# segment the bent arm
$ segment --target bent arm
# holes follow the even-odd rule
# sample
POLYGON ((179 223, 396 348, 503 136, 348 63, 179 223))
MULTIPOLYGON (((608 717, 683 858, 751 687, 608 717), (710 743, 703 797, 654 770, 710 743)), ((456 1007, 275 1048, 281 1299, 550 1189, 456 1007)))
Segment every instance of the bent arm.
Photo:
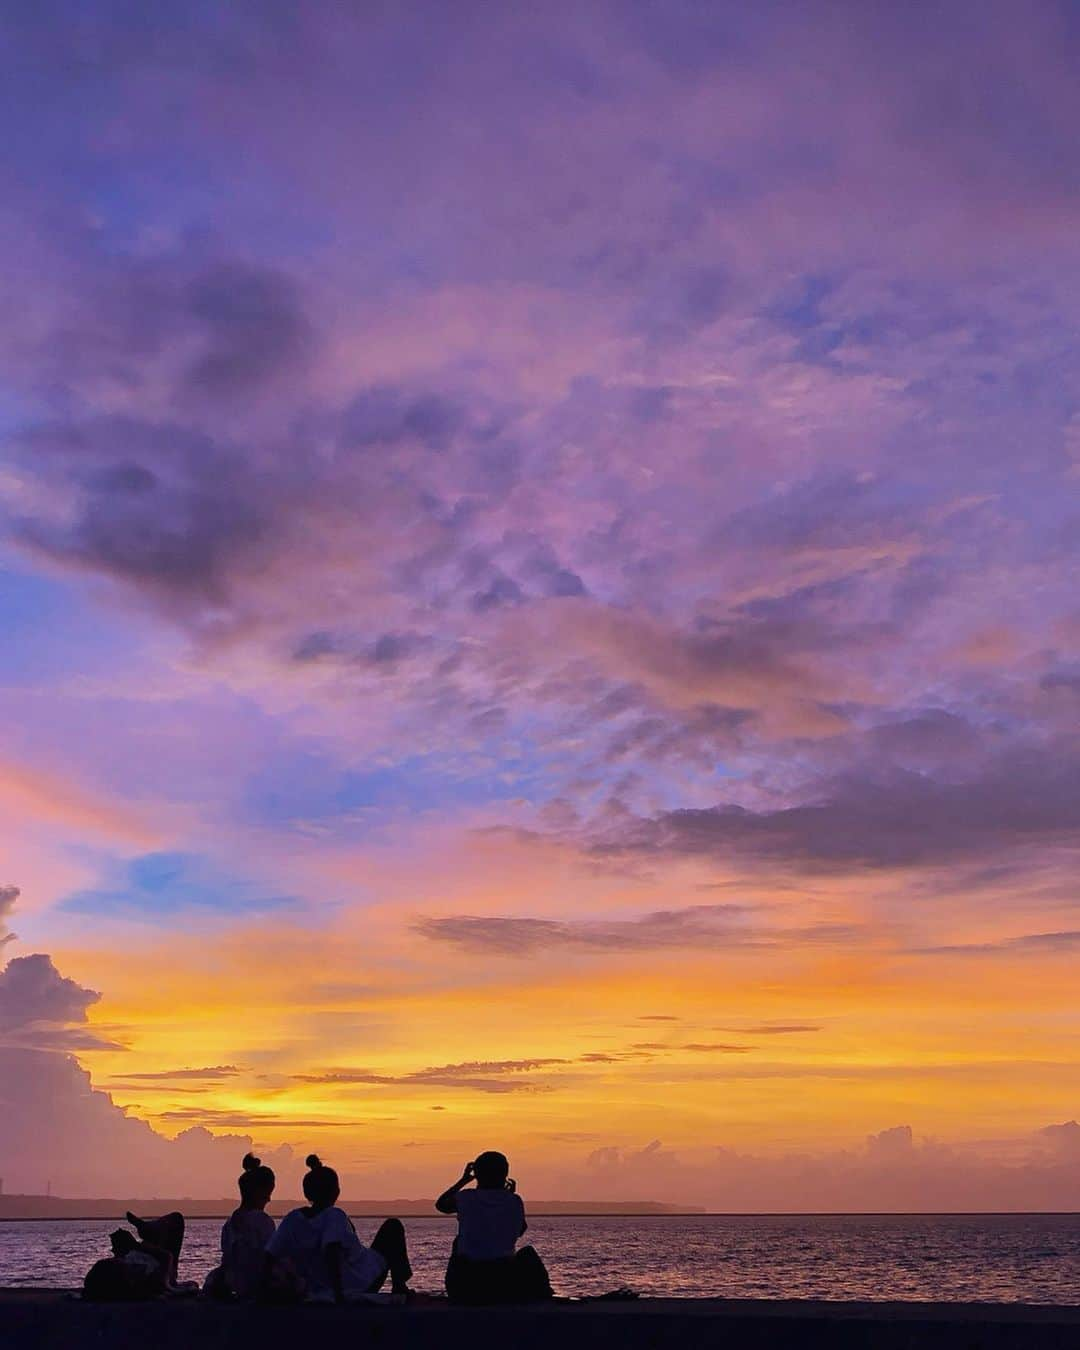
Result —
POLYGON ((447 1214, 457 1213, 457 1196, 460 1190, 473 1180, 473 1162, 466 1165, 460 1178, 437 1198, 435 1202, 435 1207, 440 1213, 447 1214))
POLYGON ((435 1202, 435 1208, 441 1213, 450 1215, 457 1212, 457 1195, 461 1187, 461 1183, 457 1182, 440 1195, 435 1202))

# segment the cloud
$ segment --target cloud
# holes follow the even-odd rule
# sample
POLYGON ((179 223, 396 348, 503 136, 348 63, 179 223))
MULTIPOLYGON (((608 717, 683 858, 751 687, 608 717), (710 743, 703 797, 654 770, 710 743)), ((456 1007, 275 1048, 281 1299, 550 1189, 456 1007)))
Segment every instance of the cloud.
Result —
POLYGON ((101 994, 81 987, 74 981, 61 975, 48 955, 37 954, 12 959, 0 972, 0 1041, 53 1048, 117 1048, 93 1033, 71 1028, 70 1024, 86 1024, 88 1008, 100 1000, 101 994))
POLYGON ((196 429, 170 421, 104 415, 75 426, 46 423, 23 435, 23 452, 41 464, 40 477, 57 485, 66 482, 70 508, 62 514, 25 515, 14 524, 17 534, 24 544, 56 562, 109 575, 159 598, 163 606, 224 603, 236 568, 255 554, 270 525, 251 469, 239 454, 196 429))
POLYGON ((342 415, 339 435, 342 446, 348 449, 378 448, 385 451, 403 443, 418 443, 431 451, 445 450, 467 423, 468 415, 464 407, 451 399, 432 392, 412 392, 390 385, 381 385, 362 390, 352 400, 342 415))
POLYGON ((1065 1156, 1069 1158, 1080 1158, 1080 1125, 1075 1119, 1063 1123, 1046 1126, 1040 1132, 1041 1136, 1048 1140, 1065 1156))
POLYGON ((125 1073, 113 1081, 133 1082, 161 1080, 171 1082, 194 1079, 213 1081, 236 1076, 242 1071, 234 1065, 220 1065, 195 1068, 185 1068, 169 1070, 125 1073))
POLYGON ((820 1032, 823 1028, 819 1025, 807 1024, 770 1024, 766 1023, 737 1028, 729 1027, 722 1027, 716 1029, 730 1031, 734 1030, 746 1035, 762 1036, 820 1032))
POLYGON ((496 915, 482 916, 457 915, 420 918, 412 928, 427 939, 457 946, 467 951, 497 955, 520 956, 543 950, 576 950, 586 952, 625 952, 688 948, 702 945, 738 948, 779 946, 784 940, 815 944, 842 944, 850 940, 855 930, 846 925, 818 924, 796 929, 768 929, 748 920, 749 908, 738 905, 706 905, 659 911, 631 919, 572 921, 496 915))
POLYGON ((212 1127, 220 1129, 238 1129, 246 1131, 264 1128, 341 1128, 347 1125, 351 1128, 354 1123, 332 1118, 305 1118, 283 1114, 218 1109, 194 1106, 170 1109, 154 1113, 158 1119, 172 1123, 187 1123, 202 1127, 212 1127))
POLYGON ((681 911, 661 911, 631 920, 579 922, 511 916, 453 916, 421 918, 414 926, 416 932, 432 940, 449 943, 471 951, 522 956, 532 951, 562 947, 617 950, 691 945, 704 939, 731 938, 744 911, 739 905, 695 906, 681 911))
POLYGON ((342 1086, 351 1084, 454 1087, 487 1093, 535 1092, 549 1089, 527 1078, 516 1079, 516 1075, 527 1075, 546 1068, 571 1064, 572 1060, 549 1057, 515 1060, 465 1062, 425 1068, 400 1075, 378 1073, 367 1070, 339 1069, 320 1074, 296 1075, 299 1082, 342 1086))
MULTIPOLYGON (((308 921, 342 872, 370 859, 355 905, 373 903, 372 961, 400 958, 388 918, 423 847, 474 824, 519 827, 538 860, 567 864, 557 912, 519 872, 497 893, 472 885, 473 856, 413 937, 411 990, 470 978, 470 961, 447 976, 445 955, 551 957, 515 976, 544 979, 560 961, 716 957, 745 948, 872 961, 901 889, 920 898, 895 917, 908 946, 1005 934, 998 964, 1072 947, 1063 909, 1080 831, 1076 733, 1077 207, 1078 34, 1060 5, 949 9, 928 44, 918 10, 879 5, 808 10, 724 6, 480 7, 258 7, 161 7, 135 28, 114 5, 91 7, 78 24, 46 0, 19 10, 0 73, 18 118, 0 164, 3 305, 0 518, 5 615, 14 616, 0 700, 28 770, 0 780, 8 832, 47 859, 37 924, 68 918, 153 919, 150 946, 190 919, 308 921), (859 928, 683 908, 686 886, 719 873, 744 896, 787 882, 794 914, 813 878, 842 876, 829 905, 866 918, 859 928), (132 840, 140 856, 89 885, 80 871, 101 834, 132 840), (272 877, 270 886, 192 861, 205 844, 272 877), (165 842, 98 800, 103 786, 160 822, 165 842), (983 862, 1040 878, 1013 885, 973 878, 983 862), (588 890, 606 869, 632 879, 623 899, 588 890)), ((34 1024, 39 1045, 94 1036, 90 1024, 34 1024)), ((326 1045, 357 1032, 326 1023, 326 1045)))
POLYGON ((645 1042, 632 1044, 631 1048, 635 1050, 658 1051, 688 1051, 698 1053, 720 1053, 739 1054, 754 1050, 755 1046, 726 1043, 704 1043, 700 1042, 682 1043, 645 1042))
POLYGON ((254 392, 261 384, 310 355, 312 331, 304 316, 298 288, 279 272, 229 259, 210 266, 187 285, 183 298, 188 313, 199 330, 203 349, 186 370, 185 383, 192 392, 230 398, 254 392))
POLYGON ((70 775, 47 773, 8 761, 0 763, 0 802, 11 817, 38 825, 53 825, 75 835, 105 838, 144 847, 155 839, 155 832, 146 822, 143 811, 87 791, 71 781, 70 775))
MULTIPOLYGON (((230 1122, 245 1131, 242 1135, 217 1136, 204 1129, 187 1129, 172 1140, 115 1105, 108 1094, 92 1087, 90 1077, 70 1051, 123 1049, 86 1027, 87 1012, 102 997, 60 973, 48 955, 38 954, 11 959, 0 972, 0 1155, 9 1160, 6 1176, 24 1189, 41 1191, 48 1181, 57 1195, 123 1197, 197 1193, 208 1197, 230 1192, 241 1157, 253 1146, 248 1123, 230 1122)), ((238 1072, 233 1065, 130 1074, 129 1079, 168 1083, 177 1080, 217 1081, 238 1072)), ((263 1157, 270 1164, 294 1171, 291 1150, 282 1147, 263 1157)))
POLYGON ((914 1150, 914 1138, 912 1129, 907 1124, 884 1130, 868 1137, 866 1143, 868 1156, 875 1161, 885 1161, 908 1158, 914 1150))
POLYGON ((1072 952, 1080 947, 1080 930, 1066 930, 1058 932, 1027 934, 991 942, 958 943, 912 949, 914 954, 947 956, 962 955, 977 956, 981 955, 1038 954, 1053 955, 1072 952))
MULTIPOLYGON (((92 1088, 89 1075, 68 1055, 27 1048, 0 1048, 0 1151, 9 1162, 5 1176, 10 1188, 41 1193, 51 1181, 53 1193, 70 1196, 114 1196, 122 1199, 166 1195, 224 1196, 233 1192, 241 1158, 254 1144, 246 1126, 233 1135, 216 1135, 201 1127, 184 1130, 172 1140, 116 1106, 107 1093, 92 1088)), ((297 1167, 289 1149, 260 1150, 263 1159, 290 1180, 297 1167)))
POLYGON ((14 909, 20 894, 19 888, 12 885, 2 885, 0 889, 0 946, 12 940, 14 935, 7 930, 7 921, 14 909))
POLYGON ((641 1147, 611 1144, 594 1149, 576 1170, 559 1173, 562 1188, 585 1187, 598 1198, 661 1194, 669 1201, 700 1205, 719 1213, 906 1213, 1047 1212, 1075 1206, 1080 1189, 1075 1167, 1075 1121, 1026 1135, 979 1144, 946 1144, 931 1138, 919 1138, 910 1125, 901 1124, 868 1136, 862 1145, 829 1150, 800 1147, 774 1154, 741 1152, 724 1147, 672 1150, 656 1139, 641 1147))
POLYGON ((610 838, 593 846, 598 855, 680 856, 743 859, 835 870, 924 866, 997 855, 1022 848, 1074 843, 1080 836, 1080 759, 1064 744, 1049 750, 1015 751, 992 759, 977 776, 959 781, 936 781, 924 774, 900 771, 845 775, 822 783, 816 800, 775 809, 753 810, 733 804, 671 810, 619 826, 610 838))

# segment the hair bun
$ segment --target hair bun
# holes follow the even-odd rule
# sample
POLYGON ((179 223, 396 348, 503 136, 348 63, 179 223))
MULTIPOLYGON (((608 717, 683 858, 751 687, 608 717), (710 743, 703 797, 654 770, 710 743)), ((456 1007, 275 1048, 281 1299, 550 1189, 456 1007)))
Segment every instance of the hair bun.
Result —
POLYGON ((314 1153, 307 1156, 305 1160, 306 1166, 313 1171, 322 1168, 323 1164, 318 1156, 314 1153))
POLYGON ((244 1157, 242 1161, 242 1167, 244 1171, 253 1171, 261 1166, 261 1160, 250 1151, 244 1157))

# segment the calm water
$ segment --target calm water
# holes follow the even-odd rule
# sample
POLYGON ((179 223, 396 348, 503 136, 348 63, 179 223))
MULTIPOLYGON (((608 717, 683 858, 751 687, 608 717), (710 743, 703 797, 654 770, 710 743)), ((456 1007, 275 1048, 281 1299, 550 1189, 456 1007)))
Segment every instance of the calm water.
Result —
MULTIPOLYGON (((535 1218, 529 1234, 549 1266, 557 1292, 572 1295, 596 1293, 624 1284, 651 1295, 848 1299, 977 1300, 1080 1303, 1080 1215, 1023 1215, 1015 1216, 832 1216, 535 1218)), ((74 1286, 92 1262, 109 1251, 107 1237, 116 1221, 0 1221, 0 1286, 74 1286)), ((417 1289, 439 1290, 453 1228, 449 1220, 406 1219, 417 1289)), ((181 1264, 181 1278, 200 1279, 216 1260, 220 1220, 191 1220, 181 1264)), ((357 1219, 360 1236, 369 1238, 377 1221, 357 1219)))

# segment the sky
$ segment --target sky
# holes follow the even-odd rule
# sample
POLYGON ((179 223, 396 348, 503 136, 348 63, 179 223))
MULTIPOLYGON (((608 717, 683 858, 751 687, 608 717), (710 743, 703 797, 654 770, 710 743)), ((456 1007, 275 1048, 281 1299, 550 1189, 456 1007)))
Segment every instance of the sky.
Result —
POLYGON ((356 1197, 434 1196, 483 1147, 507 1151, 525 1198, 649 1199, 727 1209, 1080 1208, 1077 848, 1080 844, 1080 147, 1080 8, 1068 3, 567 3, 57 3, 7 8, 0 43, 0 726, 0 1174, 10 1192, 225 1195, 252 1140, 294 1191, 303 1155, 315 1147, 356 1197))

